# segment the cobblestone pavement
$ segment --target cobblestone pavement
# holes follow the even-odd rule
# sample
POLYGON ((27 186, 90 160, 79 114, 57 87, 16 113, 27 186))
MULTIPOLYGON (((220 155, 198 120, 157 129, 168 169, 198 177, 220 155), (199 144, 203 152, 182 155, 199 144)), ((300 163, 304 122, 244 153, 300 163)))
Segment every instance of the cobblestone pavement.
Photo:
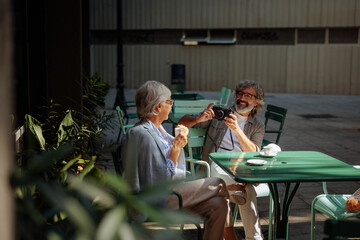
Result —
MULTIPOLYGON (((339 159, 351 165, 360 165, 360 96, 330 95, 311 95, 270 93, 265 95, 265 99, 266 103, 283 107, 288 109, 284 130, 279 143, 283 151, 298 150, 315 151, 319 151, 339 159)), ((294 199, 290 209, 289 226, 289 239, 294 240, 310 239, 310 208, 312 200, 318 195, 322 193, 322 183, 302 183, 294 199)), ((330 193, 345 193, 350 194, 360 187, 360 182, 334 182, 328 184, 328 189, 330 193)), ((266 233, 268 222, 268 210, 269 198, 258 198, 259 213, 261 218, 262 230, 266 233)), ((323 224, 327 217, 317 212, 316 217, 316 239, 323 239, 323 224)), ((109 143, 116 140, 118 129, 118 123, 114 120, 114 131, 108 131, 104 140, 109 143)), ((111 111, 113 106, 116 93, 115 89, 111 89, 106 101, 106 110, 111 111)), ((221 93, 217 92, 198 92, 208 99, 219 99, 221 93)), ((125 90, 126 100, 133 100, 135 92, 135 90, 125 90)), ((113 171, 112 161, 99 163, 109 171, 113 171)), ((242 232, 242 224, 240 218, 235 225, 240 236, 242 232)), ((264 110, 257 115, 260 120, 264 120, 264 110)), ((194 239, 192 233, 184 235, 186 239, 194 239)), ((165 128, 171 128, 165 124, 165 128)))

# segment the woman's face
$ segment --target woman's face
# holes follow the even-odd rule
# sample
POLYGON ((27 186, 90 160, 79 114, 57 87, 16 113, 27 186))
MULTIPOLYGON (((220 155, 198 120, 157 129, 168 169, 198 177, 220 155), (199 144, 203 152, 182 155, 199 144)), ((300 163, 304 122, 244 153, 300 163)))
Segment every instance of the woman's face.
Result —
POLYGON ((165 102, 161 103, 161 105, 159 109, 159 117, 160 117, 162 121, 164 121, 168 119, 168 116, 172 108, 172 107, 174 100, 172 100, 171 101, 170 96, 165 102))

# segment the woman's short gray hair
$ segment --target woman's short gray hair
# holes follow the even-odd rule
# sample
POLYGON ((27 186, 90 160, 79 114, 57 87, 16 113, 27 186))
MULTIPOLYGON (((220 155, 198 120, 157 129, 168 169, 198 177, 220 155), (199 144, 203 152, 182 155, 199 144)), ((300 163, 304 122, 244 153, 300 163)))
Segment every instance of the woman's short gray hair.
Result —
POLYGON ((148 116, 153 115, 157 115, 156 106, 161 103, 165 102, 171 95, 171 91, 163 84, 159 82, 150 80, 146 82, 138 89, 136 93, 135 98, 137 117, 141 120, 145 120, 148 116))
POLYGON ((254 88, 256 92, 256 98, 259 100, 258 105, 253 108, 250 114, 254 117, 257 114, 261 111, 265 102, 264 101, 264 92, 262 87, 261 84, 258 83, 253 80, 242 80, 236 85, 235 90, 235 98, 237 94, 237 93, 245 89, 250 88, 254 88))

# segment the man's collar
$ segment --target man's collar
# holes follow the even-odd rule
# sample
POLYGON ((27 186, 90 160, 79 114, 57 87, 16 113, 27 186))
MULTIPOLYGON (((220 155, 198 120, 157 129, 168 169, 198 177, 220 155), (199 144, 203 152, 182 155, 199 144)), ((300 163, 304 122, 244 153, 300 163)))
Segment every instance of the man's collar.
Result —
POLYGON ((248 120, 247 121, 251 123, 253 123, 255 119, 255 117, 250 114, 248 117, 248 120))
MULTIPOLYGON (((246 117, 248 117, 247 121, 251 123, 253 123, 255 119, 255 117, 250 114, 246 117)), ((233 105, 231 108, 233 112, 235 112, 235 108, 233 105)))

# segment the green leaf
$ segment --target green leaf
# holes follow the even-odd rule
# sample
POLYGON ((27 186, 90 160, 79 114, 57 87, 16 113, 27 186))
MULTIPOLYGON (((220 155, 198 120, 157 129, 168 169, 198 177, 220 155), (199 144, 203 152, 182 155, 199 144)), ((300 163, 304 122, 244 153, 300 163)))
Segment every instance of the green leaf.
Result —
POLYGON ((40 122, 31 116, 32 115, 27 114, 26 113, 25 118, 28 128, 36 138, 38 141, 42 150, 45 150, 45 138, 43 137, 42 130, 40 122))
POLYGON ((110 208, 111 207, 115 206, 116 202, 115 197, 110 194, 103 189, 97 184, 87 180, 82 180, 78 177, 76 177, 73 175, 69 175, 68 177, 68 181, 70 185, 69 187, 76 190, 91 199, 94 199, 97 204, 101 206, 110 208))
POLYGON ((79 176, 81 179, 85 177, 94 167, 95 162, 96 158, 96 156, 92 156, 90 161, 89 162, 85 167, 82 172, 80 172, 79 176))
POLYGON ((106 184, 121 195, 124 196, 130 196, 132 193, 132 191, 128 184, 122 178, 115 174, 109 173, 107 173, 105 178, 104 179, 105 184, 106 184))
POLYGON ((42 182, 38 182, 38 186, 41 191, 47 198, 51 203, 59 209, 65 212, 69 219, 76 227, 79 233, 80 237, 85 237, 88 239, 92 239, 95 233, 96 225, 93 220, 89 214, 87 209, 85 209, 79 201, 68 193, 65 190, 61 185, 57 184, 51 184, 42 182))
POLYGON ((118 205, 117 207, 112 210, 107 212, 107 213, 103 218, 99 225, 98 230, 96 234, 96 239, 109 240, 114 239, 118 233, 119 234, 121 235, 120 239, 134 240, 136 239, 132 230, 131 231, 131 227, 127 224, 126 219, 127 221, 126 214, 126 207, 122 205, 118 205))
POLYGON ((68 162, 67 163, 61 170, 61 172, 67 171, 69 168, 81 159, 81 155, 79 155, 79 156, 73 159, 68 162))
POLYGON ((68 110, 68 112, 62 121, 59 127, 58 132, 58 141, 57 146, 59 146, 62 141, 70 139, 69 138, 69 134, 73 131, 74 123, 70 110, 68 110))
POLYGON ((28 170, 29 173, 34 172, 43 172, 47 170, 51 167, 53 166, 53 164, 64 159, 66 157, 71 153, 73 149, 70 145, 64 145, 59 147, 59 148, 55 150, 42 152, 42 153, 31 158, 28 170))

